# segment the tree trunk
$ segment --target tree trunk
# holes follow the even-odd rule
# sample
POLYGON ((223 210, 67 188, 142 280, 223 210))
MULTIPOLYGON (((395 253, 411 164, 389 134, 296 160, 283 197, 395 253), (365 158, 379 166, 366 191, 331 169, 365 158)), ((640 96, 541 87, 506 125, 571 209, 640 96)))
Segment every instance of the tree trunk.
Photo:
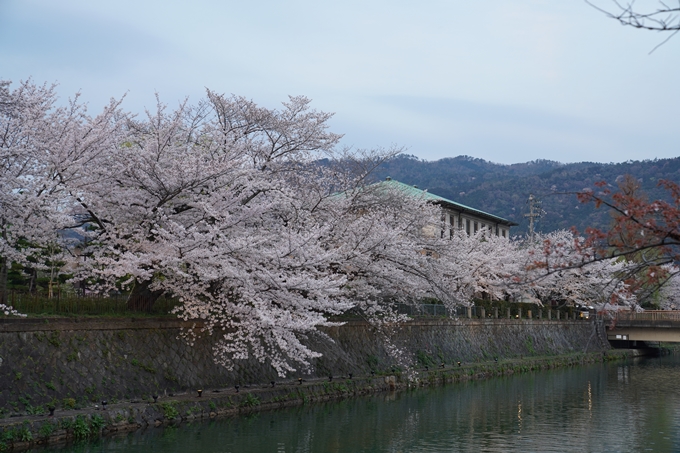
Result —
POLYGON ((28 292, 31 294, 35 294, 36 292, 37 269, 31 269, 30 278, 28 288, 28 292))
POLYGON ((128 299, 127 304, 128 310, 138 312, 151 312, 154 304, 164 292, 163 290, 157 290, 153 291, 148 288, 152 283, 151 279, 140 283, 136 283, 128 299))
POLYGON ((4 257, 0 257, 0 304, 8 305, 8 260, 4 257))
MULTIPOLYGON (((0 304, 8 305, 8 270, 10 264, 8 259, 6 257, 0 256, 0 304)), ((1 235, 4 242, 7 243, 7 234, 5 226, 5 218, 0 218, 1 235)))

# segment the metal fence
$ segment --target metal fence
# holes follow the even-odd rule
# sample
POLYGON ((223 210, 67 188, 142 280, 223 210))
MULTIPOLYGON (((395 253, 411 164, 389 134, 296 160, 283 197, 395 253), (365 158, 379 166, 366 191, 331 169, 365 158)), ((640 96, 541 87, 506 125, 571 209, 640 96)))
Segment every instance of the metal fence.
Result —
MULTIPOLYGON (((399 304, 397 311, 400 313, 412 316, 437 316, 452 317, 468 317, 468 307, 462 306, 458 306, 451 309, 442 304, 420 304, 416 305, 404 304, 399 304)), ((472 306, 470 309, 470 316, 474 318, 478 318, 482 316, 482 307, 472 306)), ((485 317, 491 317, 491 312, 484 312, 485 317)))
MULTIPOLYGON (((36 315, 126 315, 139 313, 131 310, 127 307, 128 294, 100 295, 93 294, 82 296, 71 294, 64 294, 56 293, 51 299, 44 295, 10 291, 8 295, 8 303, 20 313, 36 315)), ((162 297, 153 302, 152 309, 144 313, 157 316, 168 314, 179 302, 174 299, 162 297)))
MULTIPOLYGON (((452 310, 441 304, 400 304, 397 308, 397 312, 411 316, 429 316, 460 317, 466 316, 466 307, 457 307, 452 310)), ((472 307, 473 312, 473 316, 477 317, 477 307, 472 307)))
MULTIPOLYGON (((494 318, 494 307, 471 306, 471 307, 460 306, 450 309, 441 304, 400 304, 397 308, 397 312, 411 316, 417 317, 419 316, 463 318, 494 318)), ((541 319, 562 320, 589 319, 590 315, 577 310, 558 310, 554 308, 546 307, 538 307, 534 306, 530 308, 515 306, 505 306, 500 308, 496 307, 496 317, 501 318, 524 319, 541 319)))
MULTIPOLYGON (((21 313, 36 315, 100 315, 124 316, 140 313, 127 308, 129 294, 98 295, 90 294, 83 296, 72 294, 56 293, 54 297, 49 298, 42 294, 33 294, 21 292, 10 291, 8 295, 8 303, 21 313)), ((396 312, 415 317, 483 318, 494 318, 494 307, 473 306, 469 307, 461 306, 449 308, 442 304, 399 304, 396 312)), ((530 308, 517 306, 496 307, 498 318, 544 319, 576 319, 577 312, 561 312, 559 318, 555 309, 550 312, 548 307, 534 307, 530 308)), ((162 297, 153 302, 152 309, 143 313, 156 316, 166 315, 180 303, 175 299, 162 297)), ((621 312, 618 316, 645 316, 656 319, 664 316, 663 320, 668 320, 668 316, 675 316, 674 320, 680 321, 680 312, 669 314, 665 312, 645 312, 641 314, 633 314, 627 315, 621 312)), ((350 310, 344 317, 360 316, 361 315, 350 310)))

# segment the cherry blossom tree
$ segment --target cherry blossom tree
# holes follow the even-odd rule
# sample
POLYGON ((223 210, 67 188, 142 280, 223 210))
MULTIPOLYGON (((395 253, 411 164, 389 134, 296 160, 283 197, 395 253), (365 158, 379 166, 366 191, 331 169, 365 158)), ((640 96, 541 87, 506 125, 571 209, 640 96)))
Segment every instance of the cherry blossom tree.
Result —
POLYGON ((7 271, 12 262, 48 269, 50 265, 45 260, 53 262, 64 249, 62 232, 73 225, 73 209, 79 193, 69 191, 73 181, 81 178, 88 163, 115 141, 119 113, 117 101, 113 101, 99 116, 88 117, 86 105, 79 103, 77 94, 66 106, 57 106, 57 98, 54 86, 38 85, 29 80, 10 91, 10 82, 0 82, 0 297, 6 298, 7 271))
POLYGON ((649 297, 678 270, 673 266, 680 258, 680 186, 673 182, 662 180, 658 184, 668 192, 667 200, 650 200, 640 190, 639 184, 635 178, 628 176, 619 181, 617 190, 605 182, 596 183, 596 190, 585 190, 577 195, 582 203, 592 203, 598 208, 608 208, 612 212, 613 222, 609 230, 590 228, 585 231, 585 240, 579 248, 582 253, 584 263, 616 258, 624 259, 628 264, 626 280, 633 290, 639 294, 640 300, 649 297))
POLYGON ((565 230, 561 230, 538 236, 535 242, 526 244, 526 272, 520 280, 525 284, 525 290, 544 303, 554 301, 560 304, 603 307, 608 304, 614 305, 635 306, 638 302, 629 281, 631 265, 624 260, 613 257, 592 260, 596 252, 587 246, 587 239, 565 230))
POLYGON ((493 300, 516 299, 521 293, 519 286, 511 284, 516 275, 522 272, 525 262, 524 251, 519 248, 519 243, 508 238, 493 235, 483 229, 470 236, 462 230, 456 231, 452 240, 444 240, 442 256, 439 263, 448 293, 443 299, 452 308, 460 305, 469 306, 475 298, 484 297, 493 300))
POLYGON ((318 334, 318 326, 335 325, 327 318, 355 307, 375 322, 399 320, 393 308, 397 302, 409 302, 442 289, 430 257, 419 251, 438 247, 420 234, 424 227, 439 220, 437 208, 394 191, 365 187, 369 171, 396 151, 361 154, 335 150, 340 136, 326 131, 329 114, 312 110, 306 97, 291 98, 280 110, 264 109, 241 97, 227 97, 208 91, 207 99, 194 106, 185 102, 172 111, 161 103, 142 120, 123 113, 115 100, 94 118, 76 98, 65 107, 57 106, 54 88, 25 83, 12 92, 4 82, 2 94, 2 255, 3 276, 9 262, 24 262, 28 256, 59 248, 69 250, 63 231, 71 228, 84 238, 73 257, 77 280, 87 280, 99 290, 131 288, 130 307, 146 309, 163 293, 176 297, 183 302, 177 311, 181 318, 203 320, 206 330, 223 336, 215 354, 225 366, 252 355, 269 362, 282 374, 318 355, 300 342, 305 335, 318 334), (319 158, 328 158, 328 165, 318 165, 319 158))
POLYGON ((604 181, 597 183, 595 189, 585 189, 577 194, 579 201, 594 204, 596 208, 608 208, 613 216, 610 229, 587 228, 582 238, 576 231, 571 240, 564 238, 558 241, 553 238, 545 238, 542 249, 534 252, 534 261, 529 267, 548 275, 568 269, 593 269, 606 263, 614 263, 620 268, 615 271, 612 283, 625 285, 627 293, 636 296, 626 298, 622 292, 613 290, 612 294, 627 304, 639 303, 644 304, 653 299, 659 289, 677 274, 678 269, 675 265, 680 258, 680 187, 675 182, 662 180, 658 184, 668 192, 666 199, 650 200, 640 189, 639 182, 630 175, 620 178, 617 189, 604 181))
POLYGON ((10 82, 4 81, 0 83, 0 303, 7 303, 7 272, 12 263, 23 261, 32 242, 36 241, 43 231, 44 194, 41 190, 40 178, 36 178, 42 164, 36 154, 39 148, 40 138, 44 128, 44 118, 52 106, 54 96, 52 87, 40 87, 27 83, 14 90, 9 89, 10 82))
POLYGON ((663 267, 665 267, 664 272, 669 276, 666 282, 659 289, 656 302, 660 310, 680 310, 680 270, 677 266, 668 264, 663 267))
POLYGON ((173 111, 161 103, 142 120, 114 114, 109 138, 86 150, 58 175, 60 192, 76 207, 71 209, 88 228, 76 279, 88 279, 103 290, 121 287, 131 289, 130 307, 146 309, 163 293, 181 299, 177 312, 180 317, 204 321, 205 330, 222 337, 215 351, 219 362, 229 366, 236 360, 252 356, 269 361, 281 375, 319 355, 299 341, 307 335, 318 334, 318 326, 335 325, 327 318, 355 307, 372 320, 398 319, 393 308, 398 301, 414 301, 423 295, 443 291, 431 258, 419 251, 439 246, 419 233, 428 224, 440 222, 438 208, 395 191, 366 186, 367 171, 395 152, 356 155, 334 148, 340 136, 326 131, 329 114, 312 110, 304 97, 291 98, 280 110, 264 109, 243 98, 224 96, 208 91, 207 99, 192 107, 187 101, 173 111), (321 157, 328 158, 328 165, 317 164, 321 157))

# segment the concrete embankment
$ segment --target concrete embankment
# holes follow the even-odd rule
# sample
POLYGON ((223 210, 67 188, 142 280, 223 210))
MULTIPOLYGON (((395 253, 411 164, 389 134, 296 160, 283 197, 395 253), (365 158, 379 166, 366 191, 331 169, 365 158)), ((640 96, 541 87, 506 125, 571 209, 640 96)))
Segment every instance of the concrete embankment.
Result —
POLYGON ((212 362, 212 337, 202 337, 192 348, 177 337, 184 323, 166 319, 61 319, 6 320, 0 323, 0 410, 2 415, 0 445, 17 449, 35 442, 84 437, 100 432, 107 433, 131 430, 144 426, 216 416, 401 388, 407 385, 426 385, 540 369, 619 357, 621 353, 607 352, 608 346, 594 322, 582 321, 420 319, 388 330, 377 331, 365 322, 355 321, 324 331, 333 341, 320 337, 309 339, 308 344, 325 355, 317 361, 314 373, 278 378, 270 367, 255 361, 244 362, 230 372, 212 362), (418 372, 416 383, 408 382, 385 345, 386 337, 403 352, 403 356, 418 372), (53 418, 47 415, 49 407, 56 407, 53 418), (108 402, 108 410, 100 410, 104 399, 108 402), (205 390, 200 398, 197 393, 198 388, 205 390))

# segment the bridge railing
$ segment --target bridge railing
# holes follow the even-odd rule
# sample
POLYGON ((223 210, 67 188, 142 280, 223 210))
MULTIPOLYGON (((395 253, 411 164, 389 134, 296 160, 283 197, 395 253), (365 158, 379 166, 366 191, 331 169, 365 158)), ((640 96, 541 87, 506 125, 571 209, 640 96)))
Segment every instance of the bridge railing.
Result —
POLYGON ((616 316, 617 320, 644 321, 680 321, 680 311, 656 311, 648 310, 640 313, 630 312, 618 312, 616 316))
POLYGON ((660 311, 649 310, 640 313, 632 312, 618 312, 615 317, 615 324, 618 326, 629 326, 642 325, 650 327, 656 325, 661 327, 666 326, 666 327, 680 325, 680 311, 660 311))

